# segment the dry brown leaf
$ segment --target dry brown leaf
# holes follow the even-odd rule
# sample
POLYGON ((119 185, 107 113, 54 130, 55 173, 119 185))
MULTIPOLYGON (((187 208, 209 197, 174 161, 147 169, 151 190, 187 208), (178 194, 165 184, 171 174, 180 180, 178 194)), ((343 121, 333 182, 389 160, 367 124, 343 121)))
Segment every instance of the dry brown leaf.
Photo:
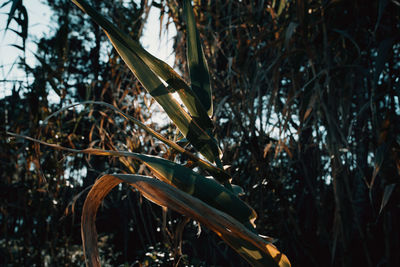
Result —
POLYGON ((278 251, 271 243, 267 242, 257 235, 249 230, 229 215, 215 209, 201 201, 161 181, 144 176, 134 175, 116 175, 106 175, 97 180, 88 195, 84 205, 82 216, 82 226, 81 230, 87 266, 100 266, 97 244, 97 234, 95 226, 96 213, 99 206, 106 195, 110 192, 112 188, 124 181, 130 184, 142 193, 141 194, 151 201, 161 206, 170 208, 182 214, 189 216, 198 221, 212 230, 251 264, 254 266, 291 266, 286 256, 278 251))

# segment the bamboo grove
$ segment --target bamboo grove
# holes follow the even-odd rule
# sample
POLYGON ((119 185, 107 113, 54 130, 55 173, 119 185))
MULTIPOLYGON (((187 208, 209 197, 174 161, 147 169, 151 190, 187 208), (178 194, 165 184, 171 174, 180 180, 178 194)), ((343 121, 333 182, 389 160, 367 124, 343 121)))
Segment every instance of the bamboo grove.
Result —
POLYGON ((39 265, 43 264, 81 266, 87 256, 87 264, 151 266, 213 266, 284 265, 290 262, 295 266, 398 266, 399 231, 400 123, 400 60, 400 4, 395 0, 367 1, 282 1, 174 0, 146 1, 46 1, 55 14, 56 26, 53 34, 40 40, 35 54, 38 64, 30 67, 24 59, 29 30, 27 22, 29 14, 22 1, 10 0, 0 8, 8 12, 6 33, 16 32, 20 42, 13 45, 22 51, 18 66, 31 78, 14 81, 1 80, 1 86, 12 86, 12 93, 1 100, 1 163, 0 264, 39 265), (151 34, 163 34, 169 26, 178 30, 174 40, 175 65, 173 69, 145 51, 138 43, 151 9, 159 15, 160 25, 151 34), (158 113, 157 101, 172 121, 161 126, 151 121, 158 113), (49 92, 58 95, 59 103, 48 101, 49 92), (179 96, 183 103, 173 102, 179 96), (81 224, 85 253, 81 239, 81 224))

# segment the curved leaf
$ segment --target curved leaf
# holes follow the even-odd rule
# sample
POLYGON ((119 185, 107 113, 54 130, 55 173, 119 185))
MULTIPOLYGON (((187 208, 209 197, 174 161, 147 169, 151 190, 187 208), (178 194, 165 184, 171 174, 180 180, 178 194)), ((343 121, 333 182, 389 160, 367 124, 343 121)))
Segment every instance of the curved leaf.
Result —
POLYGON ((241 200, 231 191, 219 184, 213 179, 209 179, 181 165, 159 157, 124 151, 114 151, 90 148, 81 150, 68 148, 58 145, 49 143, 29 137, 7 132, 8 135, 19 137, 58 149, 75 153, 83 153, 93 155, 124 157, 129 157, 140 161, 146 165, 153 172, 156 177, 165 182, 172 184, 181 190, 198 198, 211 206, 229 214, 249 229, 255 232, 254 223, 257 217, 256 212, 246 203, 241 200))
POLYGON ((97 234, 95 226, 95 222, 97 210, 103 199, 112 189, 123 181, 128 183, 134 187, 145 197, 158 205, 166 207, 193 218, 212 230, 249 262, 252 266, 279 266, 283 267, 290 266, 290 263, 285 255, 281 253, 270 243, 266 241, 256 234, 250 231, 229 215, 211 207, 199 200, 165 183, 145 176, 135 175, 126 175, 117 174, 113 175, 106 175, 97 180, 88 195, 83 208, 81 230, 87 267, 88 266, 100 266, 99 256, 97 246, 97 234))
POLYGON ((163 181, 171 184, 183 191, 198 198, 211 206, 229 214, 248 228, 254 231, 254 222, 257 216, 256 212, 246 203, 239 199, 235 194, 212 179, 209 179, 179 164, 167 160, 160 157, 141 154, 132 152, 116 151, 109 151, 97 149, 84 149, 79 152, 96 155, 131 157, 144 163, 154 174, 158 178, 163 181))

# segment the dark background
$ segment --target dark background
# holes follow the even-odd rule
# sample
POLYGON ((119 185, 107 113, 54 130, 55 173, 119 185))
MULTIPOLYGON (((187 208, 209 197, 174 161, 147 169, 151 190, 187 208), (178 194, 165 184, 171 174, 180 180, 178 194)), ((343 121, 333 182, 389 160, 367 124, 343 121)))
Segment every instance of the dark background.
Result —
MULTIPOLYGON (((194 1, 199 28, 211 74, 214 98, 215 134, 223 151, 223 163, 228 166, 234 183, 243 187, 246 194, 242 197, 258 212, 257 227, 260 233, 276 237, 279 249, 287 255, 293 266, 400 266, 400 194, 399 190, 400 164, 400 3, 394 0, 368 1, 323 0, 317 1, 199 1, 194 1)), ((109 110, 93 106, 65 111, 43 124, 45 118, 67 104, 87 100, 99 100, 114 104, 127 113, 147 123, 154 104, 112 48, 100 28, 72 4, 64 0, 47 0, 47 4, 52 8, 57 27, 55 34, 41 39, 35 54, 39 63, 34 66, 27 65, 22 55, 18 66, 30 77, 30 81, 12 81, 12 94, 0 100, 0 197, 0 266, 83 266, 83 257, 80 233, 81 208, 89 187, 102 173, 129 172, 117 158, 74 155, 6 136, 5 130, 75 148, 99 147, 106 149, 119 149, 173 157, 167 148, 109 110), (52 103, 47 100, 52 91, 60 96, 60 103, 52 103)), ((178 229, 186 222, 183 217, 152 204, 125 185, 112 191, 99 210, 97 220, 101 261, 110 265, 181 266, 248 266, 245 262, 212 233, 203 227, 199 236, 198 225, 191 221, 186 226, 181 240, 178 229)), ((160 10, 160 19, 167 17, 176 26, 178 33, 175 39, 176 66, 187 77, 185 54, 185 26, 179 1, 92 1, 88 1, 136 40, 141 36, 149 8, 160 10)), ((28 29, 25 22, 29 16, 21 0, 12 16, 19 26, 8 30, 15 30, 20 38, 16 45, 23 51, 28 29)), ((172 137, 176 130, 171 126, 150 125, 165 135, 172 137)), ((149 174, 138 162, 133 164, 135 171, 149 174)), ((2 8, 2 12, 10 12, 10 4, 2 8)))

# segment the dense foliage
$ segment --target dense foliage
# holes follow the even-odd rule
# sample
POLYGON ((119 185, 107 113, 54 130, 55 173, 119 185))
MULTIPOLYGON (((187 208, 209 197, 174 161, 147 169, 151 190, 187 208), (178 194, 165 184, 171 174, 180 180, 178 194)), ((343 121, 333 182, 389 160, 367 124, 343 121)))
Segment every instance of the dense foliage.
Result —
MULTIPOLYGON (((395 1, 195 1, 205 43, 217 100, 221 105, 216 114, 217 134, 223 140, 225 165, 232 163, 231 172, 235 182, 244 185, 248 200, 260 214, 257 224, 263 231, 278 236, 294 265, 306 266, 351 265, 373 266, 379 264, 390 266, 399 264, 398 253, 400 232, 397 226, 399 220, 399 122, 400 114, 399 93, 400 6, 395 1)), ((182 27, 178 7, 174 1, 166 1, 168 11, 178 28, 182 27)), ((183 44, 178 36, 176 40, 178 66, 184 67, 183 44)))
MULTIPOLYGON (((208 1, 194 0, 194 5, 213 84, 215 133, 223 150, 223 165, 232 165, 229 170, 235 184, 242 186, 247 194, 243 197, 259 214, 256 224, 259 232, 279 238, 277 244, 287 254, 294 266, 396 266, 400 264, 397 252, 400 248, 399 214, 400 140, 400 85, 400 8, 397 1, 208 1)), ((41 127, 44 119, 65 104, 86 100, 103 100, 124 107, 124 112, 148 123, 150 101, 111 47, 98 26, 86 19, 67 1, 47 1, 53 8, 58 25, 54 35, 41 40, 37 54, 39 66, 21 66, 34 78, 32 83, 15 83, 13 94, 1 100, 1 123, 7 130, 71 147, 128 148, 132 151, 174 157, 173 153, 111 112, 93 107, 90 117, 87 108, 62 113, 41 127), (47 99, 51 90, 60 96, 60 104, 51 104, 47 99)), ((76 195, 92 184, 101 173, 127 169, 115 158, 73 156, 42 147, 38 157, 38 148, 31 143, 4 137, 2 131, 1 147, 0 264, 40 265, 45 262, 57 265, 81 265, 82 261, 79 221, 82 198, 78 199, 74 213, 62 214, 76 195)), ((121 187, 107 198, 98 218, 97 223, 104 259, 113 265, 136 262, 160 264, 229 265, 247 265, 205 228, 197 238, 195 224, 189 223, 182 235, 181 229, 188 222, 175 213, 167 212, 141 199, 140 195, 121 187)), ((120 1, 90 1, 135 39, 140 37, 148 5, 147 1, 124 3, 120 1)), ((175 41, 177 67, 188 77, 185 59, 185 24, 178 1, 167 0, 152 5, 174 23, 178 31, 175 41)), ((136 171, 149 172, 136 162, 132 162, 136 171)), ((172 132, 166 126, 165 135, 172 132)))

